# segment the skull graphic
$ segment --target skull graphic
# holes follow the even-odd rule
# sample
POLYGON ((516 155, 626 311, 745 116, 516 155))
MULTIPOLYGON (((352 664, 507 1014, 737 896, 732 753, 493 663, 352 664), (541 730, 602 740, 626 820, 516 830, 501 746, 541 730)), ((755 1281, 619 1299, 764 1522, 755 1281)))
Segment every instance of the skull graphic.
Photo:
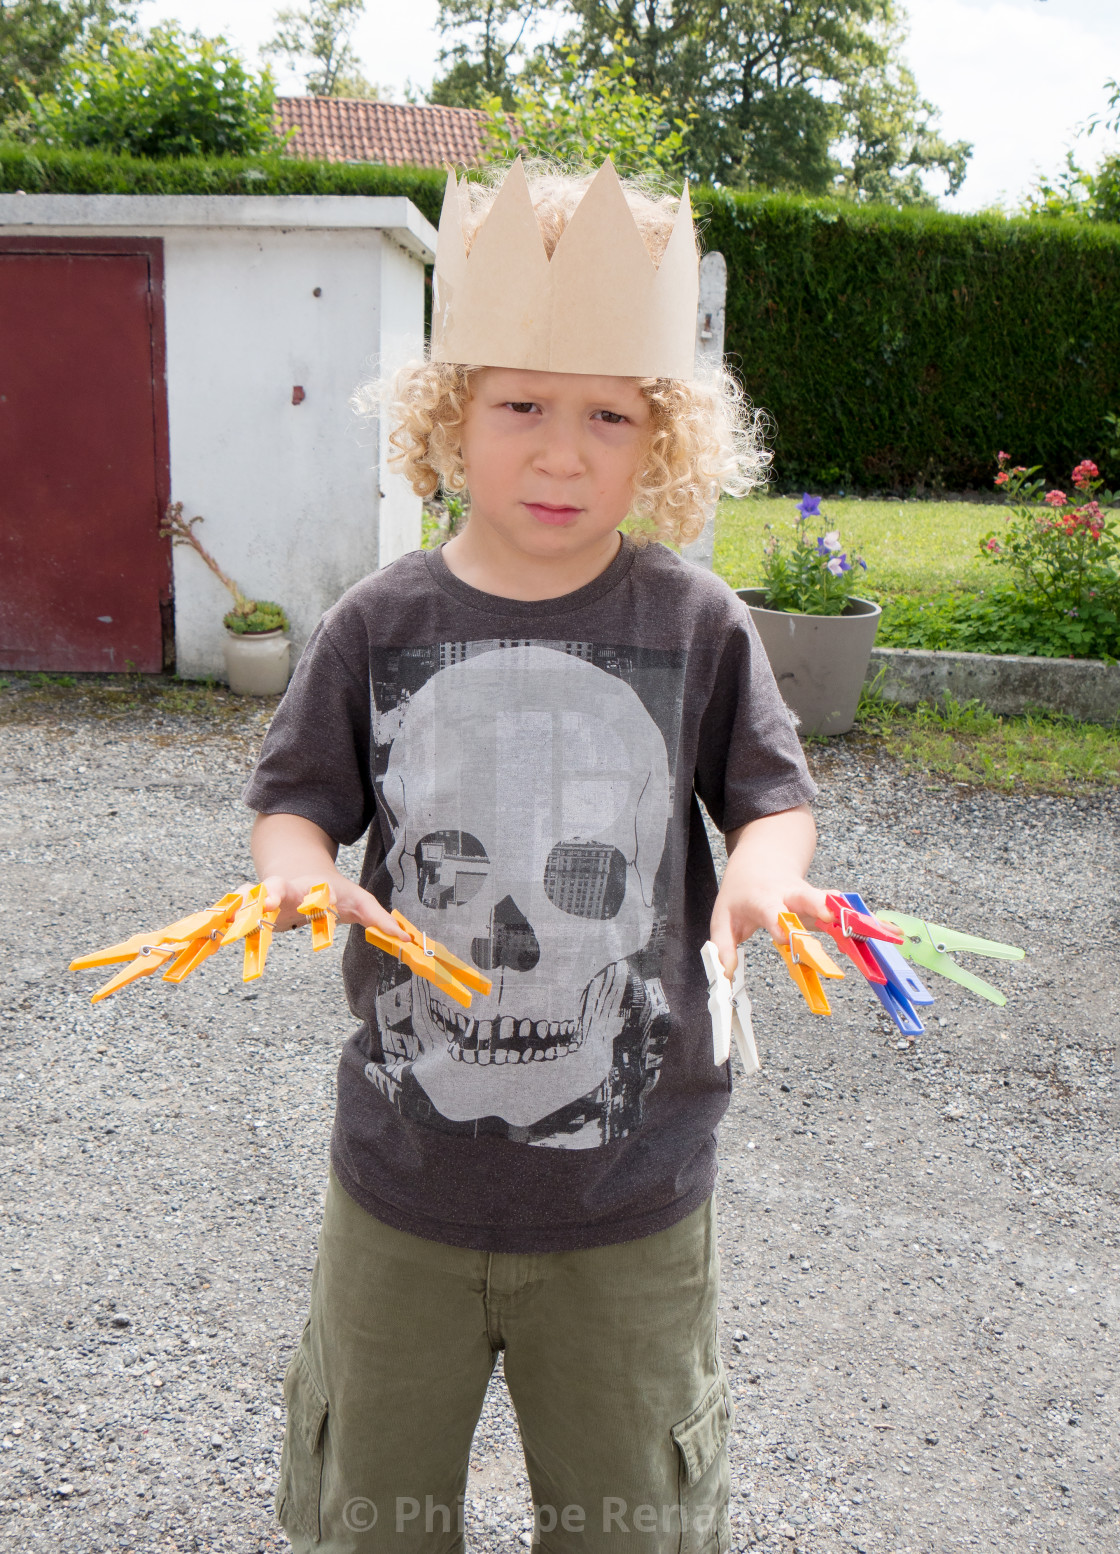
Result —
POLYGON ((654 921, 654 880, 663 854, 671 797, 664 736, 633 689, 623 680, 559 647, 492 646, 439 670, 410 700, 389 755, 381 794, 397 825, 388 861, 395 905, 420 928, 493 978, 491 995, 475 995, 469 1012, 449 1002, 427 980, 413 979, 408 1036, 380 1017, 384 1051, 410 1063, 413 1076, 439 1114, 456 1122, 493 1116, 521 1129, 596 1091, 610 1073, 614 1040, 622 1029, 628 997, 628 958, 648 944, 654 921))

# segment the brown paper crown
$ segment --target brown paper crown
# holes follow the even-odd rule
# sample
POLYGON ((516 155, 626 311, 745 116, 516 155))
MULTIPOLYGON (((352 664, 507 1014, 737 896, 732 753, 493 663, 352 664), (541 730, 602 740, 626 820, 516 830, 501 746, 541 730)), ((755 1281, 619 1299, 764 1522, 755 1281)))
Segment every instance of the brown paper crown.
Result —
POLYGON ((659 267, 651 260, 610 159, 599 169, 556 244, 551 261, 546 254, 521 158, 511 167, 467 254, 463 226, 467 194, 449 173, 439 227, 430 356, 433 361, 558 372, 686 379, 693 377, 699 272, 687 184, 659 267))

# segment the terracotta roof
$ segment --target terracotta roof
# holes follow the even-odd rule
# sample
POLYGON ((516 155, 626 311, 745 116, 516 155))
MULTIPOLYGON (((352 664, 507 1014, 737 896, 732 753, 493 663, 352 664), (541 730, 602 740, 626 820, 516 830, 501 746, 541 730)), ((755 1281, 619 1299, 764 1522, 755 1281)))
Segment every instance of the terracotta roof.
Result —
POLYGON ((277 108, 281 129, 298 131, 287 145, 289 155, 336 162, 363 162, 430 167, 474 166, 482 162, 482 122, 485 116, 480 110, 426 105, 402 105, 359 99, 305 96, 277 98, 277 108))

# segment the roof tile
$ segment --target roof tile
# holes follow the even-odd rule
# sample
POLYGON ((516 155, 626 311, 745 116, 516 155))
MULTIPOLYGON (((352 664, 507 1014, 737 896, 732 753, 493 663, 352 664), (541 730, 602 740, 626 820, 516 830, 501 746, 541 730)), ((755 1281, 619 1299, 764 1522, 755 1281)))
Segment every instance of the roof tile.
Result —
POLYGON ((277 98, 277 109, 281 131, 296 130, 286 149, 290 156, 336 162, 366 162, 427 167, 478 166, 484 159, 482 142, 485 114, 480 110, 429 105, 392 104, 362 99, 305 96, 277 98))

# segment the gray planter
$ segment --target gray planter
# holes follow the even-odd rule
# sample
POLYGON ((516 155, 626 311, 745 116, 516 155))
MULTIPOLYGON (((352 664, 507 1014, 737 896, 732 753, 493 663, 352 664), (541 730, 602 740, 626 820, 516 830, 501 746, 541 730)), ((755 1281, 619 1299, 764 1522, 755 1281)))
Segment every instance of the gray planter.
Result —
POLYGON ((281 629, 263 633, 233 633, 227 629, 225 633, 224 652, 228 683, 231 691, 241 695, 280 695, 286 688, 289 676, 290 640, 281 629))
POLYGON ((846 732, 853 726, 861 688, 865 679, 882 609, 869 600, 853 596, 842 616, 819 616, 768 610, 763 605, 764 592, 760 589, 742 589, 737 594, 746 603, 761 638, 783 698, 800 720, 802 734, 834 735, 846 732))

